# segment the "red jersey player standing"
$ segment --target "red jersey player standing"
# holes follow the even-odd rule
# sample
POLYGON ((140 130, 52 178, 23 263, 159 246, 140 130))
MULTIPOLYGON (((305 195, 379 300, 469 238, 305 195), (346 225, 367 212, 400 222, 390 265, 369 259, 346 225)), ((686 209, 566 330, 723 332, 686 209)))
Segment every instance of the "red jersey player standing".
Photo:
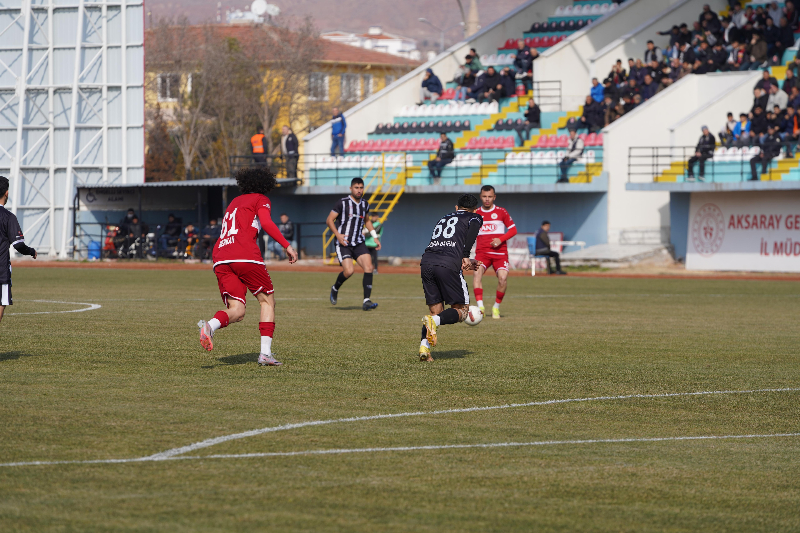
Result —
POLYGON ((265 196, 276 186, 276 178, 269 170, 262 168, 246 168, 238 171, 235 177, 241 194, 230 203, 224 216, 220 236, 213 249, 212 258, 220 292, 227 309, 219 311, 208 321, 199 321, 201 346, 210 352, 213 348, 213 337, 216 331, 245 318, 246 294, 248 289, 260 303, 261 352, 258 361, 260 365, 278 366, 282 364, 273 357, 271 347, 275 326, 275 308, 272 283, 257 243, 258 232, 263 228, 267 235, 283 246, 291 263, 297 262, 297 253, 285 239, 271 218, 271 201, 265 196))
POLYGON ((483 219, 483 224, 477 238, 476 251, 476 259, 479 265, 474 274, 473 283, 477 303, 481 311, 485 313, 483 299, 482 276, 490 267, 494 267, 498 280, 496 300, 492 310, 492 316, 495 320, 500 318, 500 308, 507 286, 509 259, 506 241, 517 234, 517 230, 513 221, 506 210, 494 205, 496 194, 494 188, 490 185, 486 185, 481 188, 480 198, 483 205, 477 212, 483 219))

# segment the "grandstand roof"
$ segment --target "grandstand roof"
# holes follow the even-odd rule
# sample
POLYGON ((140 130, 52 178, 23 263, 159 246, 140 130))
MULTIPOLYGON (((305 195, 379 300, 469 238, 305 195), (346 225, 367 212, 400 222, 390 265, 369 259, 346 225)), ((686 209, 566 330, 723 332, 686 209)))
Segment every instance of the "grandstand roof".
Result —
MULTIPOLYGON (((202 59, 203 42, 210 36, 236 39, 244 49, 256 50, 259 42, 270 37, 288 40, 298 35, 281 29, 260 25, 232 25, 214 24, 216 25, 176 26, 169 26, 170 38, 182 38, 191 42, 194 46, 183 46, 187 54, 186 60, 191 61, 202 59)), ((322 56, 314 62, 327 63, 343 63, 414 67, 422 64, 417 61, 373 50, 363 49, 325 39, 318 39, 322 56)), ((150 29, 145 32, 145 49, 152 49, 160 44, 156 42, 156 30, 150 29)), ((269 62, 270 58, 265 56, 265 62, 269 62)))

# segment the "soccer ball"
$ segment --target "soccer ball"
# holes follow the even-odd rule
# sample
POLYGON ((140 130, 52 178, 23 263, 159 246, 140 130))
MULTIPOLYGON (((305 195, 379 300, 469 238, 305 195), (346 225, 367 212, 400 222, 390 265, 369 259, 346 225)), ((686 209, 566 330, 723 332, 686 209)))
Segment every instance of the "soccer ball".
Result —
POLYGON ((470 326, 476 326, 481 322, 483 318, 483 314, 478 306, 469 306, 467 317, 464 322, 470 326))

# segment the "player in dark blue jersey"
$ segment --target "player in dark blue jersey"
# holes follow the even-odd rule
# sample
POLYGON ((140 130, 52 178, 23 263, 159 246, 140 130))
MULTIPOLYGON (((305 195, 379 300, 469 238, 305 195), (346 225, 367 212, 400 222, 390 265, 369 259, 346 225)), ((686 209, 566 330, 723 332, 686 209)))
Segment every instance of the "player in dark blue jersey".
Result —
POLYGON ((462 270, 476 270, 478 262, 469 256, 483 223, 482 217, 475 213, 479 203, 476 197, 466 193, 459 198, 455 211, 441 218, 435 226, 431 240, 421 260, 421 273, 423 288, 430 313, 422 319, 423 324, 419 355, 421 361, 433 361, 430 349, 437 344, 437 329, 439 325, 453 324, 464 321, 467 315, 470 301, 469 290, 462 270), (450 309, 445 310, 443 305, 451 305, 450 309))
POLYGON ((10 249, 12 245, 20 254, 27 255, 37 258, 36 250, 27 246, 23 234, 16 216, 5 208, 9 198, 9 179, 0 176, 0 321, 2 319, 5 307, 13 304, 11 289, 11 278, 10 249))

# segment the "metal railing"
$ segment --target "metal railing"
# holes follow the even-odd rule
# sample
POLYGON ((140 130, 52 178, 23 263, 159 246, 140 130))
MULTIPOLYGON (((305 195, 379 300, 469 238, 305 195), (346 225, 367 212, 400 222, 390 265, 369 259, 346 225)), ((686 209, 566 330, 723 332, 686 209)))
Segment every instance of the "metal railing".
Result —
MULTIPOLYGON (((559 164, 567 154, 564 147, 533 151, 516 151, 506 148, 475 150, 455 150, 455 158, 442 168, 442 178, 423 182, 413 181, 409 185, 453 185, 462 183, 466 180, 491 178, 493 184, 554 183, 561 175, 559 164)), ((393 173, 402 173, 405 179, 415 178, 424 180, 431 177, 428 165, 436 156, 436 150, 411 151, 392 150, 384 152, 346 152, 342 155, 332 156, 328 154, 300 154, 297 164, 298 185, 313 186, 348 185, 352 178, 369 176, 374 172, 383 170, 393 173)), ((596 174, 597 165, 602 165, 602 146, 585 148, 582 159, 572 163, 570 176, 575 177, 575 166, 585 165, 580 171, 596 174)), ((238 168, 255 165, 246 161, 249 157, 241 156, 238 168)), ((516 131, 510 130, 507 135, 517 135, 516 131)))
MULTIPOLYGON (((688 181, 689 172, 689 160, 696 156, 696 146, 663 147, 630 147, 628 158, 628 182, 633 183, 688 181)), ((717 147, 712 156, 704 161, 704 182, 735 182, 751 180, 753 175, 751 160, 757 157, 755 172, 757 179, 761 179, 763 169, 761 160, 762 146, 755 144, 741 146, 717 147)), ((765 180, 779 179, 788 169, 771 163, 783 160, 797 151, 797 142, 783 142, 770 145, 770 153, 776 155, 768 158, 765 180)), ((692 164, 692 173, 698 180, 700 176, 700 165, 698 161, 692 164)))
POLYGON ((562 85, 560 80, 554 80, 552 81, 533 81, 533 99, 543 111, 562 111, 562 85))

